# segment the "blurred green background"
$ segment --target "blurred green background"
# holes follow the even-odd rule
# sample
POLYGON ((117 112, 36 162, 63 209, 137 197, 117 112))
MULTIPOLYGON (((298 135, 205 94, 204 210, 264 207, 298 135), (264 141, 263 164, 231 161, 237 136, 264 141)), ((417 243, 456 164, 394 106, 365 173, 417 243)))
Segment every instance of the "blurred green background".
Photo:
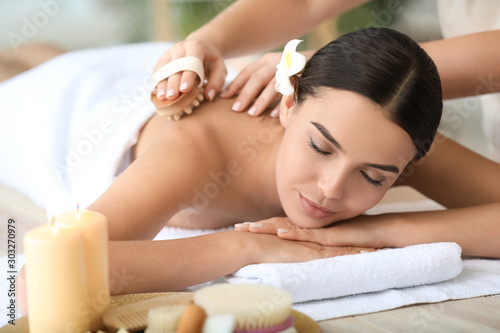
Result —
MULTIPOLYGON (((187 34, 201 26, 232 4, 236 0, 87 0, 83 1, 73 0, 25 0, 7 1, 0 1, 0 47, 12 46, 13 35, 22 36, 28 24, 35 26, 36 34, 28 37, 28 42, 42 42, 51 43, 66 49, 77 49, 109 45, 159 40, 178 41, 184 39, 187 34)), ((391 26, 408 34, 419 41, 439 38, 439 26, 437 18, 435 0, 372 0, 338 17, 326 22, 306 36, 300 36, 306 40, 305 46, 318 47, 341 34, 369 26, 391 26), (397 13, 390 12, 396 4, 397 13)))

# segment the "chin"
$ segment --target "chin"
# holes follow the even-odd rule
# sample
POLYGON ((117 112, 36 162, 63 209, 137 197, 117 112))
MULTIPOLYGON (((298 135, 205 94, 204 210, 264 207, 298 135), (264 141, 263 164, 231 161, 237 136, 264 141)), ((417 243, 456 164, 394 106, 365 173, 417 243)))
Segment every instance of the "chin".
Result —
POLYGON ((293 222, 293 224, 300 228, 311 229, 318 229, 329 225, 338 221, 339 219, 331 217, 327 219, 319 219, 311 217, 304 213, 305 212, 290 211, 290 213, 285 209, 286 216, 293 222))

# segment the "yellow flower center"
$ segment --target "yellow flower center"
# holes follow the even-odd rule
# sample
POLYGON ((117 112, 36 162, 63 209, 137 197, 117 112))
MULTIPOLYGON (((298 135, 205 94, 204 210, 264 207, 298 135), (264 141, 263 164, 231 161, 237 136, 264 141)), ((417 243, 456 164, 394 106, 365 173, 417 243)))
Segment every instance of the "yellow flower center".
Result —
POLYGON ((292 61, 291 55, 291 52, 286 52, 284 59, 284 64, 288 70, 289 68, 290 70, 292 61))

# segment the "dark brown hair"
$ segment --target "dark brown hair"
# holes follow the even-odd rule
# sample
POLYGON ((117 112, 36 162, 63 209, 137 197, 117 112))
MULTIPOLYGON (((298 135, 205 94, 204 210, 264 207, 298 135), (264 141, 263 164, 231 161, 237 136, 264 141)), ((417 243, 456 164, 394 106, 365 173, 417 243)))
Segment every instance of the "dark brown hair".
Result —
POLYGON ((413 40, 404 34, 388 28, 367 28, 344 35, 324 46, 309 60, 299 78, 295 83, 296 88, 295 101, 298 105, 304 101, 307 96, 316 96, 319 88, 327 87, 355 92, 367 97, 383 107, 390 119, 408 133, 416 146, 417 152, 414 160, 421 158, 427 153, 436 133, 442 113, 442 96, 440 79, 435 64, 425 51, 413 40))

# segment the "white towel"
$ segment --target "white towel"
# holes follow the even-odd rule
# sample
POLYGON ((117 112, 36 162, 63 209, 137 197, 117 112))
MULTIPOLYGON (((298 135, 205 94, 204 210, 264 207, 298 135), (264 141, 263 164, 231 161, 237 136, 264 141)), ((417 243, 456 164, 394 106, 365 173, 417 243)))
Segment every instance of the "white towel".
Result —
POLYGON ((463 259, 464 267, 461 273, 453 279, 438 283, 407 288, 393 289, 377 292, 360 294, 324 300, 299 303, 294 304, 293 308, 305 314, 318 321, 348 316, 377 312, 414 304, 442 302, 448 300, 455 300, 490 295, 500 293, 500 259, 463 259))
POLYGON ((316 260, 300 263, 263 264, 251 265, 244 267, 225 279, 231 283, 254 283, 270 285, 287 290, 292 294, 294 302, 300 302, 333 298, 356 294, 386 290, 392 288, 398 288, 409 287, 445 281, 457 276, 462 271, 461 248, 455 243, 436 243, 418 245, 397 249, 390 249, 367 253, 316 260))
MULTIPOLYGON (((419 303, 434 303, 443 301, 476 297, 500 293, 500 259, 462 259, 463 269, 457 276, 446 281, 409 287, 398 288, 394 286, 386 290, 368 292, 333 298, 294 303, 293 308, 309 316, 317 321, 381 311, 419 303)), ((218 230, 196 230, 167 227, 157 236, 157 240, 196 236, 202 234, 211 233, 218 230)), ((430 201, 419 204, 414 202, 409 203, 389 204, 381 205, 376 212, 399 211, 407 211, 411 209, 439 209, 438 205, 430 201)), ((348 261, 352 259, 368 258, 372 255, 383 255, 390 254, 397 250, 406 252, 410 247, 403 249, 394 249, 379 251, 368 254, 352 255, 338 258, 348 261)), ((212 283, 227 283, 227 279, 235 277, 233 275, 187 289, 193 291, 212 283)), ((306 282, 303 294, 314 292, 306 282)), ((362 284, 369 287, 374 277, 370 277, 362 284)), ((448 250, 455 251, 457 245, 445 244, 445 246, 449 245, 448 250)), ((435 244, 424 245, 428 249, 434 248, 435 244)), ((352 273, 349 279, 358 279, 352 273)), ((410 261, 403 264, 411 264, 414 259, 410 258, 410 261)), ((333 286, 332 282, 328 282, 327 286, 333 286)), ((429 253, 429 256, 435 258, 433 253, 429 253)), ((229 229, 225 228, 218 231, 224 231, 229 229)), ((426 278, 425 273, 421 278, 426 278)), ((389 282, 394 277, 390 276, 389 282)), ((459 268, 459 262, 455 268, 459 268)), ((454 253, 453 257, 458 260, 454 253)))
POLYGON ((120 164, 128 149, 135 144, 137 134, 141 127, 155 112, 154 105, 150 102, 148 86, 152 68, 163 51, 170 47, 172 43, 147 43, 68 52, 0 84, 0 151, 5 161, 0 164, 0 181, 26 195, 43 209, 48 206, 56 212, 74 208, 78 200, 83 208, 93 202, 113 181, 120 164))
MULTIPOLYGON (((128 151, 136 142, 139 131, 156 110, 150 100, 149 85, 153 67, 162 53, 174 44, 171 43, 142 43, 68 52, 0 84, 0 152, 5 162, 0 163, 0 182, 24 194, 40 207, 52 209, 54 213, 74 209, 77 201, 85 208, 101 195, 113 182, 117 174, 130 164, 126 160, 128 151)), ((236 76, 236 72, 228 67, 228 81, 236 76)))

